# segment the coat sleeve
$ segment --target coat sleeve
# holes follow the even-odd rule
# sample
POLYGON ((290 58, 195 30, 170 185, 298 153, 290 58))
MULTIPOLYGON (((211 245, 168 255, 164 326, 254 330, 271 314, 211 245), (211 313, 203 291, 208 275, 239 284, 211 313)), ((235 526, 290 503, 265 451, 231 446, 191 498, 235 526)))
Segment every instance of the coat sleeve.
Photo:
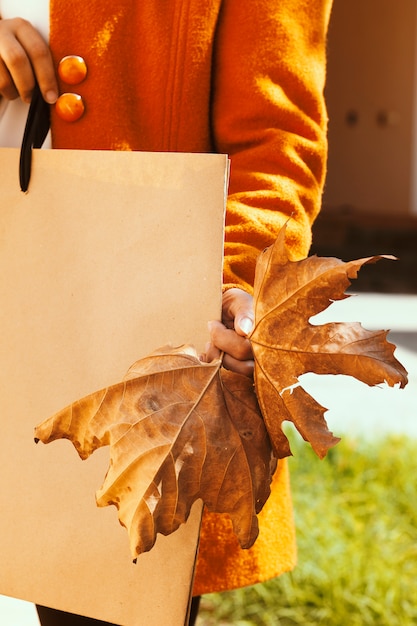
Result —
POLYGON ((311 243, 311 226, 320 208, 327 160, 327 116, 323 92, 325 83, 326 55, 326 38, 332 0, 223 0, 216 36, 212 112, 213 138, 217 152, 228 154, 232 160, 226 224, 224 286, 239 286, 250 291, 253 284, 256 259, 260 251, 272 243, 281 227, 287 222, 287 245, 292 260, 306 257, 311 243))

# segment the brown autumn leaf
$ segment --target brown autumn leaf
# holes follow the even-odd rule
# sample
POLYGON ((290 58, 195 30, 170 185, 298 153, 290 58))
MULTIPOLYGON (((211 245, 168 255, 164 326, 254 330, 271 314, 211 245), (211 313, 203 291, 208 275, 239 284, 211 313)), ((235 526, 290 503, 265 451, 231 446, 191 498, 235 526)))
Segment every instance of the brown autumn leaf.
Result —
POLYGON ((119 521, 127 528, 133 557, 151 549, 158 533, 168 535, 186 521, 193 503, 201 498, 209 510, 228 513, 232 519, 234 530, 243 548, 253 545, 258 533, 257 514, 269 496, 271 476, 276 464, 272 457, 270 444, 253 389, 253 383, 247 378, 222 369, 220 360, 207 364, 201 363, 191 345, 178 348, 164 347, 134 364, 124 381, 90 395, 74 403, 35 428, 35 438, 45 443, 62 438, 70 439, 83 460, 100 447, 110 445, 110 465, 103 485, 96 495, 98 507, 113 504, 118 508, 119 521))
POLYGON ((339 440, 328 430, 324 417, 325 409, 303 390, 298 381, 299 376, 307 372, 322 374, 348 374, 372 386, 384 382, 405 386, 408 374, 393 355, 395 347, 386 340, 387 331, 371 332, 356 323, 334 323, 315 326, 308 320, 337 300, 346 298, 345 290, 363 265, 385 257, 377 256, 345 263, 338 259, 311 257, 299 262, 289 262, 284 243, 285 229, 281 230, 276 243, 261 254, 257 266, 255 284, 255 327, 250 337, 255 357, 255 391, 250 380, 222 369, 220 360, 207 364, 201 363, 192 347, 162 348, 132 366, 125 380, 76 402, 36 427, 35 438, 46 443, 61 438, 69 438, 83 460, 101 446, 110 445, 110 466, 103 485, 97 494, 98 506, 117 505, 120 521, 128 530, 133 557, 151 549, 158 533, 169 534, 187 520, 192 504, 200 498, 211 511, 229 514, 241 547, 251 547, 258 533, 257 514, 267 499, 276 459, 291 454, 288 441, 282 430, 282 422, 291 420, 321 458, 339 440))
POLYGON ((398 383, 402 389, 407 383, 407 372, 394 356, 395 346, 386 340, 388 331, 370 331, 363 328, 360 323, 329 323, 315 326, 309 322, 310 318, 326 309, 332 302, 349 297, 345 291, 362 266, 383 259, 395 259, 389 255, 381 255, 348 262, 335 258, 313 256, 297 262, 290 262, 284 242, 285 227, 274 244, 260 255, 257 263, 254 290, 255 312, 255 326, 250 338, 255 358, 255 389, 275 454, 279 458, 291 455, 289 444, 281 426, 284 421, 292 421, 305 440, 309 442, 320 458, 324 457, 328 449, 339 441, 328 429, 324 416, 326 409, 316 402, 298 383, 298 376, 308 372, 319 374, 343 374, 352 376, 369 385, 375 385, 385 382, 392 386, 398 383))

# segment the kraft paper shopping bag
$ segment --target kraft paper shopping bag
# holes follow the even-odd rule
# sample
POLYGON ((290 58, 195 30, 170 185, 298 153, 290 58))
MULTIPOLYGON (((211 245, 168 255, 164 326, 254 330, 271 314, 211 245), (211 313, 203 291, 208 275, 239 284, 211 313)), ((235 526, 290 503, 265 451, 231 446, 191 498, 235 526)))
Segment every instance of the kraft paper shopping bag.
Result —
POLYGON ((132 564, 126 531, 118 524, 116 508, 96 509, 94 493, 102 484, 108 462, 108 449, 102 448, 86 461, 81 461, 70 443, 62 440, 48 446, 34 445, 33 426, 78 398, 121 380, 131 363, 164 344, 194 343, 200 351, 207 340, 207 321, 220 316, 223 232, 228 160, 222 155, 34 150, 29 193, 21 193, 18 182, 19 150, 0 149, 0 329, 0 426, 1 430, 0 593, 123 625, 176 626, 184 623, 193 572, 202 506, 195 506, 189 522, 170 537, 159 537, 154 548, 132 564))

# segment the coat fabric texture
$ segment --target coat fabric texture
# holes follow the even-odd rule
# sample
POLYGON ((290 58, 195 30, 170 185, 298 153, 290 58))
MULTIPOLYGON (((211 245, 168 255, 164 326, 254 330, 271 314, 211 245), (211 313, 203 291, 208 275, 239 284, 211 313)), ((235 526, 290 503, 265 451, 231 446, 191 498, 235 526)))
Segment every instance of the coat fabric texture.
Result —
MULTIPOLYGON (((52 109, 52 144, 54 148, 226 153, 231 157, 231 174, 226 217, 224 287, 236 286, 252 291, 257 254, 274 241, 279 230, 287 221, 287 246, 293 261, 308 255, 312 224, 320 208, 327 156, 327 118, 323 94, 325 78, 326 36, 332 0, 149 0, 142 2, 119 0, 108 4, 99 0, 50 0, 50 44, 55 64, 68 54, 83 56, 89 69, 85 80, 75 87, 60 83, 60 92, 75 91, 83 97, 86 112, 75 124, 62 121, 52 109)), ((281 460, 273 480, 272 493, 259 517, 260 535, 251 550, 241 550, 232 532, 229 518, 205 511, 193 595, 235 588, 267 580, 293 568, 296 561, 295 535, 287 465, 281 460)))

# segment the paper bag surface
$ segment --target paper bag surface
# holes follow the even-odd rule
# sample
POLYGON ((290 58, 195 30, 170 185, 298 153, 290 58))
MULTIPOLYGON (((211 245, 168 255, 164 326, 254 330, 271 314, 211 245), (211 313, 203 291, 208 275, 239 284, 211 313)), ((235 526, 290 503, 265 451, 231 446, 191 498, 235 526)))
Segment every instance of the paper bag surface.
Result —
POLYGON ((194 506, 189 522, 170 537, 158 537, 155 547, 132 564, 126 531, 118 524, 116 508, 97 509, 94 492, 102 485, 108 464, 109 448, 99 449, 88 461, 81 461, 69 441, 34 445, 33 426, 79 398, 121 380, 133 361, 166 344, 193 343, 200 351, 207 340, 207 321, 220 316, 224 211, 228 162, 224 155, 206 155, 73 151, 34 151, 32 177, 27 195, 20 191, 18 183, 19 150, 0 149, 0 312, 1 334, 0 359, 1 494, 0 523, 0 593, 127 626, 178 626, 184 623, 195 557, 201 506, 194 506))

